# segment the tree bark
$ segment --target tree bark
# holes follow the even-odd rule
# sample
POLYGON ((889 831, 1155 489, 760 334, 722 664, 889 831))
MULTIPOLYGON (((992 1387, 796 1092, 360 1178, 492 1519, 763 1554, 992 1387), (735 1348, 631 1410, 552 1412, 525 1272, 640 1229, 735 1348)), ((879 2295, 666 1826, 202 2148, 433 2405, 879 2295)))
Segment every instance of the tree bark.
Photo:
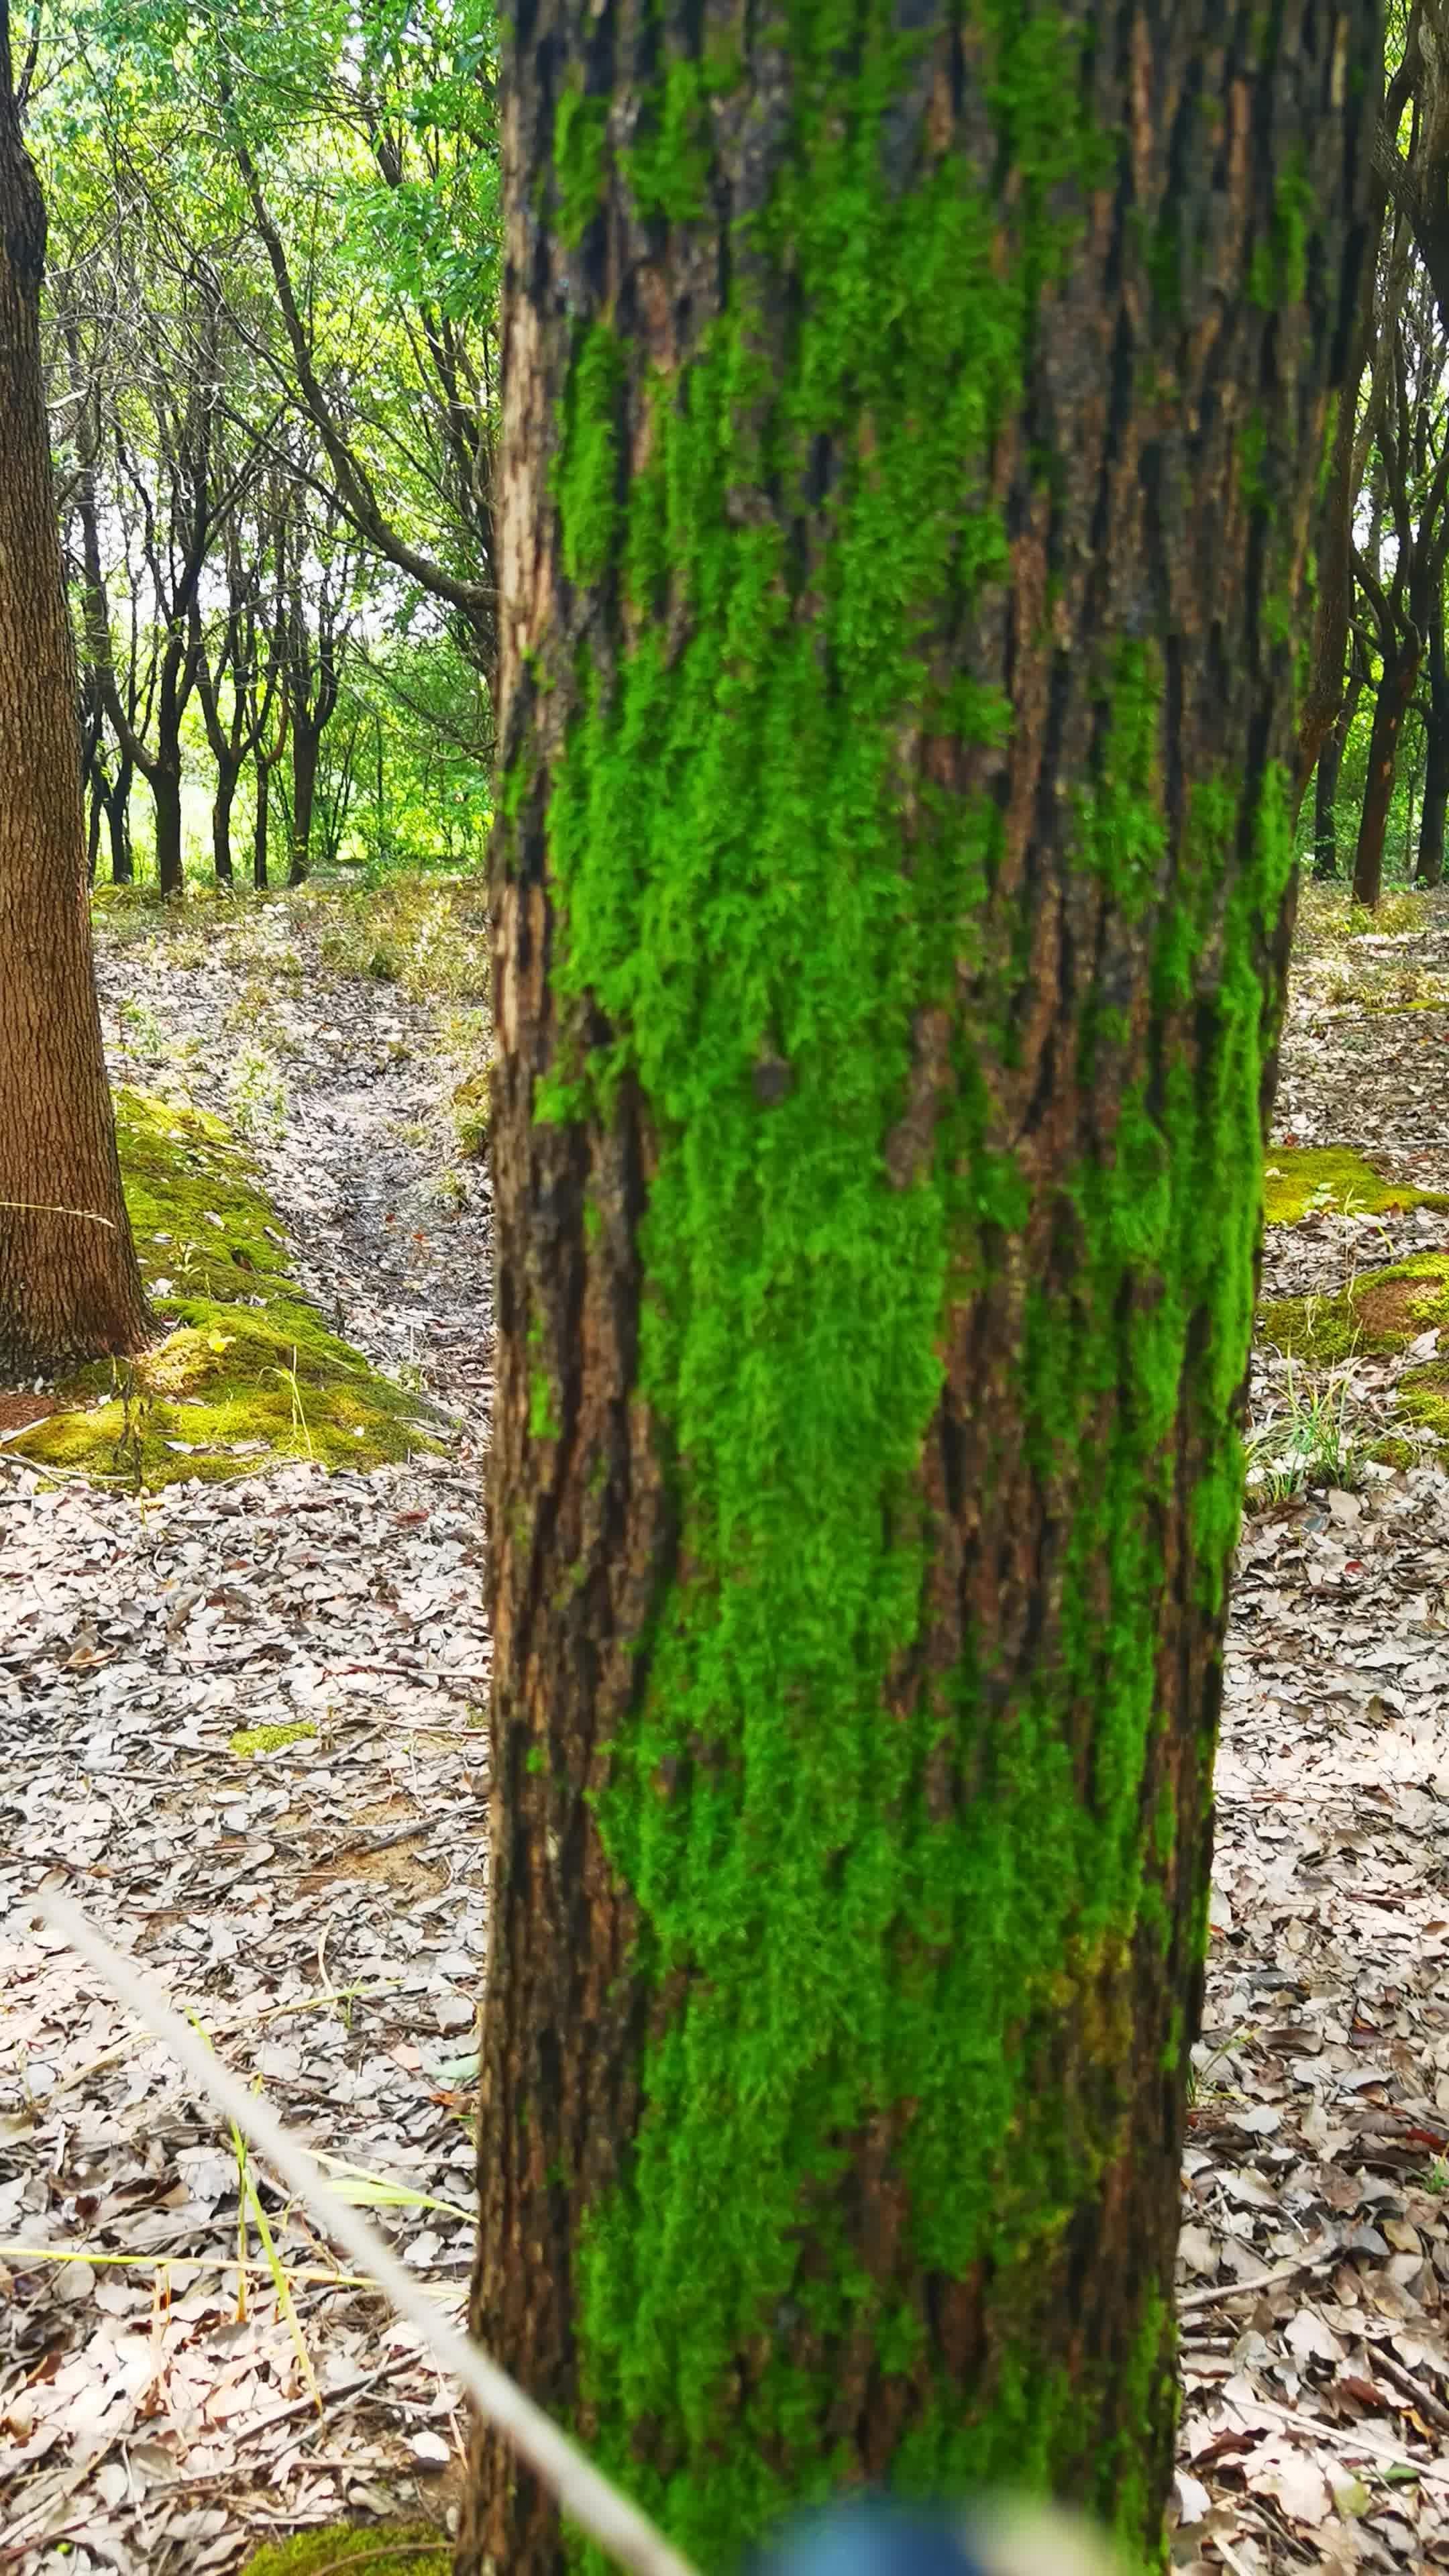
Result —
POLYGON ((1375 909, 1380 899, 1386 828, 1393 793, 1399 732, 1416 685, 1423 642, 1416 627, 1406 625, 1392 648, 1386 646, 1375 700, 1365 790, 1355 855, 1352 894, 1354 905, 1375 909))
POLYGON ((269 880, 268 855, 271 762, 259 755, 256 764, 256 779, 253 847, 253 882, 256 890, 267 890, 269 880))
POLYGON ((310 872, 312 826, 322 730, 301 717, 294 706, 292 721, 292 825, 288 880, 293 887, 304 882, 310 872))
POLYGON ((116 776, 105 798, 107 822, 111 848, 111 865, 112 881, 117 884, 131 884, 134 877, 134 861, 130 824, 130 799, 134 776, 133 765, 123 750, 119 756, 116 776))
POLYGON ((0 782, 0 1382, 50 1372, 77 1358, 142 1348, 150 1329, 122 1194, 92 969, 76 722, 76 679, 52 489, 41 368, 39 302, 45 243, 43 198, 24 144, 13 89, 8 8, 0 1, 0 782))
POLYGON ((1426 722, 1426 769, 1415 877, 1418 884, 1437 886, 1443 878, 1446 817, 1449 813, 1449 667, 1446 663, 1443 628, 1443 600, 1437 602, 1429 625, 1427 663, 1429 694, 1426 722))
POLYGON ((1336 810, 1341 764, 1364 687, 1364 673, 1360 648, 1355 644, 1348 688, 1336 720, 1322 742, 1315 777, 1315 826, 1312 874, 1316 881, 1332 881, 1338 874, 1337 825, 1336 810))
POLYGON ((214 871, 217 882, 229 886, 233 883, 234 873, 231 849, 231 815, 241 768, 240 761, 225 760, 217 763, 217 783, 212 805, 212 828, 214 871))
MULTIPOLYGON (((498 1346, 490 1511, 495 1796, 473 2327, 707 2568, 725 2564, 781 2502, 854 2478, 954 2494, 981 2480, 1035 2483, 1086 2503, 1157 2563, 1175 2422, 1172 2283, 1185 2086, 1206 1938, 1211 1776, 1268 1106, 1292 907, 1293 662, 1326 400, 1353 308, 1375 37, 1370 7, 894 7, 769 17, 535 0, 512 24, 508 123, 500 815, 493 858, 498 1346)), ((457 2569, 555 2576, 568 2561, 550 2504, 485 2431, 475 2440, 457 2569)))
POLYGON ((153 799, 158 887, 164 896, 182 892, 184 881, 180 754, 177 740, 175 766, 168 760, 157 759, 148 767, 147 776, 153 799))

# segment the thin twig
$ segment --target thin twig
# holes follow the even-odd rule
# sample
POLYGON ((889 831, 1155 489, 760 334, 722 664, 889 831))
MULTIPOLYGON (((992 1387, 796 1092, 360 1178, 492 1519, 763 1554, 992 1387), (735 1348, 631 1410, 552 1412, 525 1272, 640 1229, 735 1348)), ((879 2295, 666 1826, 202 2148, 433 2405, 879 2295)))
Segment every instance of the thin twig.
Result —
POLYGON ((1341 2248, 1321 2249, 1317 2254, 1293 2259, 1271 2270, 1237 2283, 1215 2285, 1181 2296, 1176 2303, 1179 2317, 1195 2313, 1330 2266, 1341 2258, 1341 2248))
POLYGON ((620 2493, 573 2442, 491 2358, 436 2311, 386 2242, 356 2207, 336 2197, 312 2155, 282 2125, 262 2098, 248 2091, 168 2005, 135 1964, 101 1936, 78 1906, 55 1891, 45 1889, 34 1900, 45 1922, 66 1937, 112 1989, 139 2014, 178 2059, 193 2084, 237 2125, 360 2268, 367 2270, 398 2311, 421 2335, 439 2366, 461 2380, 486 2418, 553 2494, 562 2509, 634 2576, 696 2576, 696 2572, 643 2512, 620 2493))

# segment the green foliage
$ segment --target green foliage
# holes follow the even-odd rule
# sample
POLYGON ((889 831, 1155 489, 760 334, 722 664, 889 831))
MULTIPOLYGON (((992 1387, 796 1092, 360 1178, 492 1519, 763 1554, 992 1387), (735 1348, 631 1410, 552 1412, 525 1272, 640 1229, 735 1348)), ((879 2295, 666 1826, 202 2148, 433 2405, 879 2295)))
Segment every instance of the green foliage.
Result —
POLYGON ((331 1467, 361 1468, 437 1445, 418 1419, 419 1407, 327 1329, 286 1272, 274 1212, 252 1167, 217 1119, 201 1111, 122 1090, 116 1097, 117 1136, 133 1233, 156 1313, 170 1323, 163 1339, 124 1370, 103 1362, 81 1369, 58 1390, 58 1408, 14 1446, 37 1462, 151 1489, 180 1478, 222 1479, 292 1457, 312 1457, 331 1467))
POLYGON ((1355 1435, 1351 1390, 1341 1377, 1331 1375, 1324 1386, 1305 1385, 1290 1367, 1284 1407, 1253 1432, 1246 1445, 1249 1502, 1274 1503, 1319 1485, 1350 1491, 1361 1479, 1361 1461, 1367 1445, 1355 1435))

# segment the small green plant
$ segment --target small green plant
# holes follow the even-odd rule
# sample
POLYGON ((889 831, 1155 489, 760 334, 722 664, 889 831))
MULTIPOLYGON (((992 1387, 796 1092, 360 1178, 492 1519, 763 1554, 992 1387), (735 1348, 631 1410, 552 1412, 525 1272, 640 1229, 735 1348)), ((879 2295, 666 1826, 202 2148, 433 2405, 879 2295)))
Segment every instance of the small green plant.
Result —
POLYGON ((240 1048, 227 1082, 228 1100, 235 1123, 244 1133, 275 1142, 285 1125, 287 1107, 285 1081, 272 1055, 255 1041, 249 1041, 240 1048))
POLYGON ((143 1060, 154 1062, 166 1052, 166 1041, 159 1021, 149 1005, 127 997, 119 1004, 118 1019, 123 1044, 128 1052, 143 1060))
POLYGON ((1247 1490, 1252 1498, 1273 1504, 1318 1486, 1350 1491, 1360 1480, 1361 1449, 1350 1428, 1351 1392, 1342 1374, 1335 1370, 1321 1388, 1304 1388, 1290 1359, 1287 1364, 1284 1410, 1247 1437, 1247 1490))
POLYGON ((272 1372, 288 1389, 292 1407, 292 1427, 294 1435, 300 1430, 309 1460, 314 1459, 314 1451, 301 1394, 297 1371, 297 1352, 294 1346, 290 1365, 278 1364, 272 1372))

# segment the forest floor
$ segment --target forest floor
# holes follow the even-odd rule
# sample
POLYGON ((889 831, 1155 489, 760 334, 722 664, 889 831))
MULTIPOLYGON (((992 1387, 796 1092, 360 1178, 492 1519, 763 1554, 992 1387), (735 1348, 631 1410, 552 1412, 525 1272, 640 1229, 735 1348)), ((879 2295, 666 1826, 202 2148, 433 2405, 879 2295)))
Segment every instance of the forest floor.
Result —
MULTIPOLYGON (((471 2110, 486 1873, 488 1640, 482 1622, 478 1460, 486 1441, 490 1329, 487 1168, 460 1153, 453 1090, 486 1048, 455 899, 434 894, 186 910, 107 909, 99 937, 108 1040, 118 1078, 193 1099, 247 1125, 303 1285, 366 1357, 444 1410, 441 1448, 363 1473, 308 1465, 141 1495, 40 1473, 0 1442, 0 1996, 0 2567, 18 2576, 230 2570, 271 2537, 398 2514, 446 2528, 461 2467, 456 2393, 265 2180, 275 2271, 223 2126, 26 1903, 41 1878, 66 1884, 313 2146, 384 2181, 355 2184, 422 2283, 461 2314, 472 2230, 471 2110)), ((1186 2573, 1449 2566, 1449 1480, 1423 1413, 1405 1423, 1406 1383, 1436 1361, 1440 1335, 1417 1313, 1397 1342, 1355 1334, 1322 1366, 1262 1345, 1253 1368, 1254 1477, 1230 1632, 1208 1997, 1189 2128, 1181 2285, 1185 2387, 1175 2564, 1186 2573)), ((1449 1191, 1449 904, 1418 905, 1391 937, 1345 939, 1341 899, 1311 905, 1300 940, 1276 1126, 1283 1150, 1350 1145, 1392 1180, 1449 1191)), ((1449 1249, 1449 1213, 1424 1204, 1369 1212, 1340 1188, 1268 1234, 1264 1294, 1312 1317, 1349 1285, 1449 1249)))

